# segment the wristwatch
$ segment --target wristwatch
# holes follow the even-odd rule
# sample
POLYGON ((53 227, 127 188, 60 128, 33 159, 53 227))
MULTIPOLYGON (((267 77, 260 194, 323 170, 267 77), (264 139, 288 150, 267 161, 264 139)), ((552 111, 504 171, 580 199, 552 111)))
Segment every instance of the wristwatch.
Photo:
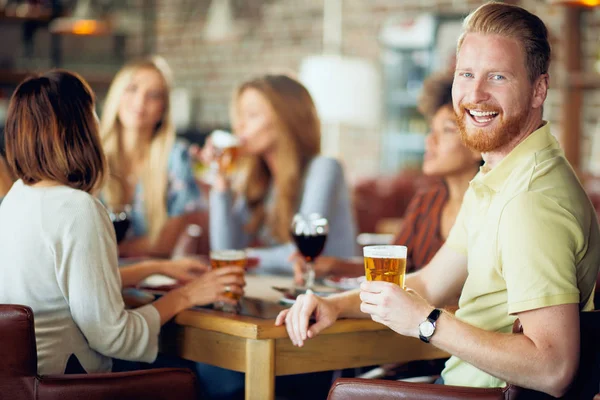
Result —
POLYGON ((419 337, 423 342, 428 343, 435 332, 436 326, 436 322, 441 313, 441 310, 436 308, 429 315, 424 321, 419 324, 419 337))

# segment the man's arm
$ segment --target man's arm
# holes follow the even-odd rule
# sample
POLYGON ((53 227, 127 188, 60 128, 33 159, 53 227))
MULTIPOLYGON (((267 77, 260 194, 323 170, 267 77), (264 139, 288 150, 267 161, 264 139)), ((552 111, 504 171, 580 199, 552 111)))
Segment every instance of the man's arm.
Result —
MULTIPOLYGON (((467 276, 467 257, 444 245, 443 245, 432 259, 429 264, 417 272, 406 275, 406 287, 415 291, 429 303, 437 307, 442 307, 451 303, 459 297, 467 276)), ((359 297, 360 289, 329 297, 339 313, 340 318, 367 318, 371 316, 360 311, 361 302, 359 297)))
POLYGON ((577 304, 566 304, 531 310, 518 314, 525 333, 517 335, 492 332, 477 328, 460 321, 447 313, 443 313, 438 320, 436 331, 430 342, 437 347, 450 353, 492 375, 513 384, 534 389, 559 397, 565 393, 574 377, 579 363, 579 310, 577 304))
POLYGON ((407 275, 406 282, 406 287, 415 291, 429 303, 437 307, 442 307, 451 304, 455 304, 456 300, 460 295, 468 274, 467 269, 467 256, 456 251, 445 244, 440 249, 435 255, 427 266, 414 273, 407 275))
MULTIPOLYGON (((492 375, 508 382, 548 393, 554 396, 560 396, 565 393, 577 369, 579 357, 579 310, 577 303, 545 307, 518 313, 524 331, 523 334, 511 334, 488 331, 460 321, 450 314, 443 312, 437 321, 435 334, 431 337, 431 344, 492 375)), ((361 310, 371 315, 372 319, 385 325, 405 336, 419 337, 418 327, 431 311, 433 307, 417 294, 411 291, 405 291, 393 284, 386 282, 366 282, 361 285, 361 310)))
MULTIPOLYGON (((312 294, 299 296, 292 308, 281 312, 276 319, 276 325, 282 325, 284 321, 290 338, 295 345, 302 346, 306 339, 314 337, 322 330, 330 326, 339 318, 368 318, 372 316, 361 309, 361 299, 359 289, 325 298, 321 298, 312 294), (309 326, 309 319, 315 313, 316 321, 315 325, 309 326)), ((414 274, 410 274, 407 280, 407 287, 417 291, 429 299, 430 303, 448 305, 448 299, 454 299, 459 295, 467 275, 467 257, 444 245, 426 267, 414 274)), ((389 284, 399 292, 406 293, 396 285, 389 284)), ((379 284, 385 282, 374 282, 379 284)))

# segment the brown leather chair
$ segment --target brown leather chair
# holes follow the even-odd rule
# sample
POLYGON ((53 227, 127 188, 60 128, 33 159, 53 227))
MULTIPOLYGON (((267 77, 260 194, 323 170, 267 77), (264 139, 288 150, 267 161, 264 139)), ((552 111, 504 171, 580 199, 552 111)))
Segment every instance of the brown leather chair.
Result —
POLYGON ((158 369, 131 372, 37 376, 37 356, 32 309, 19 305, 0 305, 0 398, 15 400, 55 400, 86 399, 86 400, 117 399, 163 400, 172 399, 196 399, 196 380, 193 373, 186 369, 158 369))
MULTIPOLYGON (((554 397, 538 392, 521 388, 514 385, 508 385, 504 388, 487 389, 427 384, 380 380, 356 379, 341 378, 336 380, 329 393, 328 400, 360 400, 375 399, 379 400, 404 399, 435 400, 457 400, 462 399, 495 400, 554 399, 554 397)), ((580 313, 581 345, 581 355, 579 371, 569 391, 563 398, 570 399, 600 400, 600 396, 594 397, 600 391, 600 311, 593 311, 580 313)), ((517 319, 513 330, 517 333, 523 332, 517 319)))

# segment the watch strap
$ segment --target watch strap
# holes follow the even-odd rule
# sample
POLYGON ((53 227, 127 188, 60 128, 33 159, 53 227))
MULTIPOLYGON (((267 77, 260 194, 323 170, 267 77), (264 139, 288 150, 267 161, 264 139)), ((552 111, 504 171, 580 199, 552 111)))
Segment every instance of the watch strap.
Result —
POLYGON ((437 309, 432 310, 432 311, 427 318, 431 322, 433 323, 437 321, 437 320, 441 314, 441 310, 436 308, 437 309))

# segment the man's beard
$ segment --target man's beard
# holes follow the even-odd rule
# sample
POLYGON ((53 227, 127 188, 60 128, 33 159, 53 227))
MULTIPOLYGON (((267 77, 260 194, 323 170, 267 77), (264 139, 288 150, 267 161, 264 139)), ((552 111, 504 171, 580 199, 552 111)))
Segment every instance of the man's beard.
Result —
POLYGON ((497 108, 480 104, 460 104, 460 115, 455 112, 457 123, 463 143, 469 148, 476 151, 484 153, 500 149, 513 141, 516 137, 520 135, 522 129, 526 122, 528 114, 526 108, 520 113, 510 118, 504 119, 504 114, 497 108), (466 125, 466 118, 470 118, 467 114, 469 109, 474 110, 499 112, 495 118, 501 118, 498 125, 490 131, 489 128, 477 128, 471 127, 471 134, 468 133, 466 125))

